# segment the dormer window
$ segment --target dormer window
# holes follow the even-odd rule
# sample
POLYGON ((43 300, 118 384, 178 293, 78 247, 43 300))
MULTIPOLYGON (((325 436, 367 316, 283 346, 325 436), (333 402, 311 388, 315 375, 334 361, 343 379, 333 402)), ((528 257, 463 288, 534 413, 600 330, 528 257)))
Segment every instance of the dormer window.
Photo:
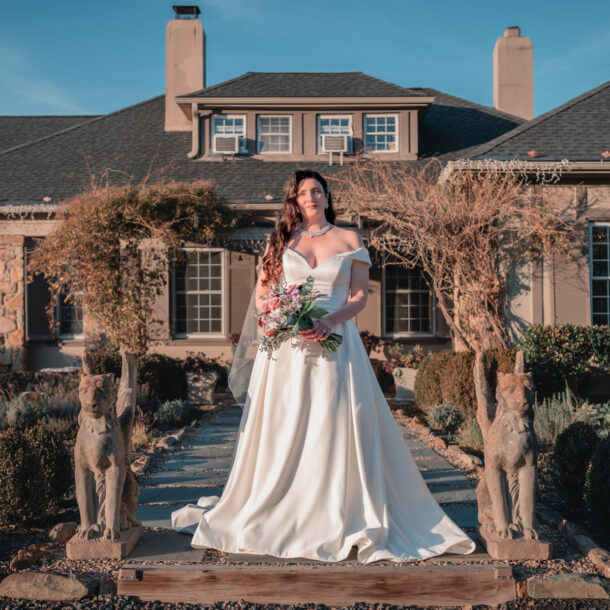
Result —
POLYGON ((365 148, 367 152, 398 152, 398 115, 394 114, 368 114, 364 116, 364 130, 365 148))
POLYGON ((212 132, 212 152, 220 154, 247 154, 246 135, 246 117, 243 115, 213 115, 211 124, 212 132))
POLYGON ((318 153, 328 152, 324 148, 323 135, 339 135, 346 136, 347 152, 352 152, 352 138, 353 134, 352 125, 352 119, 351 115, 318 115, 318 140, 317 149, 318 153))
POLYGON ((257 149, 258 153, 290 153, 292 150, 292 115, 258 115, 258 144, 257 149))

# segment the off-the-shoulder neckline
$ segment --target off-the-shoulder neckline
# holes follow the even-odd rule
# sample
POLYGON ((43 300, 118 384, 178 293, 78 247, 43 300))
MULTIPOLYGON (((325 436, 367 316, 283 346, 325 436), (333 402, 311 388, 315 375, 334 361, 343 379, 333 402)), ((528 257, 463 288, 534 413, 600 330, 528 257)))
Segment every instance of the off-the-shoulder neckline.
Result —
POLYGON ((310 269, 314 270, 318 268, 323 265, 330 260, 336 257, 354 253, 360 250, 367 249, 363 246, 356 249, 335 254, 329 257, 314 267, 312 267, 303 254, 290 247, 286 246, 285 250, 288 250, 293 252, 303 259, 310 269))

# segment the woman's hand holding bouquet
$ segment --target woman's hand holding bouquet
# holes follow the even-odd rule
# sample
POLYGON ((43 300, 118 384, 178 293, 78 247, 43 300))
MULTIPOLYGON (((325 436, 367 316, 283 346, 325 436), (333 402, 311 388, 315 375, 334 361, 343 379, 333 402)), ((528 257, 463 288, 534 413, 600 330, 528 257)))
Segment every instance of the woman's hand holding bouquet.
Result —
MULTIPOLYGON (((262 310, 258 315, 258 326, 262 335, 259 349, 269 352, 268 356, 284 342, 297 336, 300 332, 311 328, 315 320, 321 318, 328 313, 325 309, 315 306, 320 294, 312 289, 314 280, 313 276, 308 276, 305 282, 301 284, 281 284, 275 289, 270 291, 263 300, 262 310)), ((337 350, 342 341, 342 336, 332 332, 328 337, 319 340, 323 356, 327 357, 337 350)))

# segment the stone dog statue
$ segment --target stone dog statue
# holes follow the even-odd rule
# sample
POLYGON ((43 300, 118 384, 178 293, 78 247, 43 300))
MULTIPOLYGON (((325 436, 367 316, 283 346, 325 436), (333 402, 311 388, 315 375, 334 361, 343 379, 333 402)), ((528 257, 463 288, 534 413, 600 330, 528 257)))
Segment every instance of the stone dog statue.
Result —
POLYGON ((75 447, 75 472, 76 494, 81 522, 77 530, 77 537, 83 539, 102 538, 114 541, 121 537, 120 532, 142 524, 135 516, 139 491, 135 478, 129 464, 129 457, 132 449, 131 436, 135 410, 135 396, 130 388, 135 388, 136 362, 132 355, 123 355, 123 370, 115 410, 115 383, 113 374, 95 375, 83 374, 79 388, 81 407, 75 447), (132 385, 128 385, 127 376, 132 376, 132 385), (96 492, 99 506, 96 517, 96 492))
POLYGON ((485 355, 477 352, 474 369, 474 376, 477 401, 477 419, 483 434, 484 442, 485 473, 477 488, 480 528, 483 536, 505 539, 521 538, 527 540, 538 540, 538 534, 535 528, 535 502, 537 486, 537 460, 538 448, 536 435, 533 426, 533 413, 534 389, 531 374, 524 372, 523 352, 518 351, 513 374, 498 373, 496 401, 492 399, 485 372, 485 355))

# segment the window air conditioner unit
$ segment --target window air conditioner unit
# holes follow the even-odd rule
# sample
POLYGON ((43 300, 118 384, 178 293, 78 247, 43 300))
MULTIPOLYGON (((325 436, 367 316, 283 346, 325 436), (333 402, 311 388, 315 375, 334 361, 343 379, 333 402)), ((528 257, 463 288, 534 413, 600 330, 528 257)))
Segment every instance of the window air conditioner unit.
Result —
POLYGON ((213 149, 215 153, 230 154, 235 154, 239 152, 239 135, 223 135, 215 134, 213 141, 213 149))
POLYGON ((322 134, 322 152, 329 152, 327 153, 335 152, 339 153, 348 152, 348 135, 340 135, 322 134))

